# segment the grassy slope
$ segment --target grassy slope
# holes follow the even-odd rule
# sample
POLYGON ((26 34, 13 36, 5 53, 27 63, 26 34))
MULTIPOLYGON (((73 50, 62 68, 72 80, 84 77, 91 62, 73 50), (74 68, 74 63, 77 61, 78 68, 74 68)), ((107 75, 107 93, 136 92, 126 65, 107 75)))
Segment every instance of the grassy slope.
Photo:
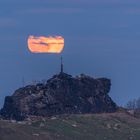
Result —
POLYGON ((140 140, 140 120, 130 116, 125 113, 112 113, 110 114, 98 114, 90 115, 92 114, 82 115, 60 116, 56 118, 50 119, 46 119, 45 121, 41 121, 33 122, 31 125, 27 124, 12 123, 7 121, 0 121, 0 140, 130 140, 140 140))

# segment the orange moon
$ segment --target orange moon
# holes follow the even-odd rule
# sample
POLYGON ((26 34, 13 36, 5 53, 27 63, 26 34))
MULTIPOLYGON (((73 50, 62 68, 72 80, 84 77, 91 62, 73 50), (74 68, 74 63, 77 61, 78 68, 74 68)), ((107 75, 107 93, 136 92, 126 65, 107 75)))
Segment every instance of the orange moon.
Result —
POLYGON ((61 53, 63 51, 64 47, 64 38, 61 36, 57 36, 53 37, 51 36, 47 37, 43 36, 36 37, 38 36, 29 36, 28 39, 28 50, 29 48, 30 52, 35 53, 61 53))

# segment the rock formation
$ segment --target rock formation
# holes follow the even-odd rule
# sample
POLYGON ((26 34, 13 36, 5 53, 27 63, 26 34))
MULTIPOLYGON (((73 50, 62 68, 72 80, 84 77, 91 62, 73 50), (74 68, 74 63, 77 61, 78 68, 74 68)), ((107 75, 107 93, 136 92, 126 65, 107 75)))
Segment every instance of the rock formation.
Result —
POLYGON ((109 96, 108 93, 110 91, 111 83, 109 79, 103 78, 95 79, 91 77, 81 74, 80 76, 74 77, 65 73, 61 72, 60 74, 56 75, 55 75, 45 83, 39 83, 35 85, 29 85, 25 87, 19 89, 15 91, 15 93, 11 96, 7 96, 5 99, 4 105, 0 112, 1 116, 5 119, 8 119, 23 120, 29 117, 30 116, 50 116, 60 114, 74 114, 95 113, 110 112, 114 112, 118 109, 116 105, 109 96))

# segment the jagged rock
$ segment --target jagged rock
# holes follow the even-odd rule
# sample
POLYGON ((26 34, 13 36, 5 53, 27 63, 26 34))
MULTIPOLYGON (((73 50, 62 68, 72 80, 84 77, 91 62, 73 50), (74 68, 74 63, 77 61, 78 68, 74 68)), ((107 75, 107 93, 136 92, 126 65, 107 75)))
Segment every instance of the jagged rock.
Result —
POLYGON ((90 113, 113 112, 115 112, 117 108, 116 104, 115 104, 109 96, 108 93, 110 91, 111 83, 109 79, 103 78, 95 79, 91 77, 81 74, 80 76, 74 77, 65 73, 61 73, 57 75, 55 75, 44 84, 40 83, 36 85, 29 85, 25 87, 19 89, 15 91, 15 92, 12 96, 8 96, 5 98, 5 102, 3 107, 0 112, 1 116, 5 119, 11 119, 22 120, 29 117, 30 116, 51 116, 59 114, 90 113))

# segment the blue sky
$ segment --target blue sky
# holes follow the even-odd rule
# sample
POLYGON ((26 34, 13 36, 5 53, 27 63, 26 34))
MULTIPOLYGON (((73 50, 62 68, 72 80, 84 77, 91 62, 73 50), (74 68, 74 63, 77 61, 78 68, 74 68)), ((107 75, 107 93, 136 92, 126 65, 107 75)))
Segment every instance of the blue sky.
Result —
POLYGON ((81 73, 85 73, 95 77, 109 77, 112 81, 112 88, 110 92, 110 95, 118 105, 123 105, 130 99, 136 98, 140 96, 139 80, 140 66, 140 1, 136 0, 85 0, 26 0, 22 1, 18 0, 0 0, 0 63, 1 67, 0 74, 0 105, 3 105, 4 98, 6 95, 10 95, 18 88, 22 86, 22 80, 24 76, 26 84, 30 84, 34 80, 48 79, 54 74, 59 72, 60 55, 56 54, 31 54, 27 48, 27 39, 29 35, 33 35, 40 36, 40 35, 49 36, 62 35, 65 39, 65 48, 62 54, 64 58, 65 67, 65 71, 76 76, 81 73))

